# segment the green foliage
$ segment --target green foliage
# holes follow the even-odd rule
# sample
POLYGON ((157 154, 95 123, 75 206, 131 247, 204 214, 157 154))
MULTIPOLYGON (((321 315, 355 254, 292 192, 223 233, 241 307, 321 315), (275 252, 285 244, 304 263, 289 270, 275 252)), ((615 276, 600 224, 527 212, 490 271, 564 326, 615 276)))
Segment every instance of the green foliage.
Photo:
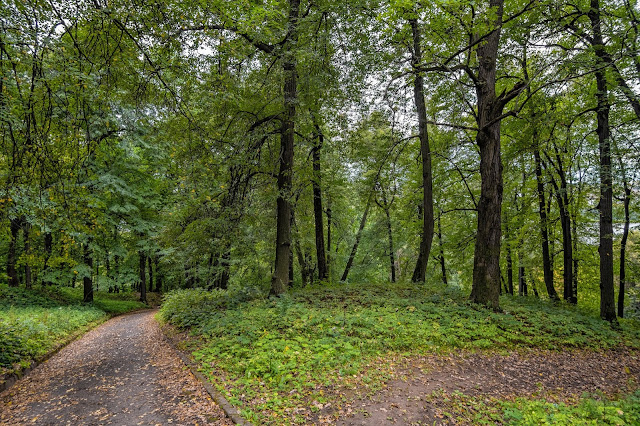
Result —
POLYGON ((192 333, 200 338, 193 352, 215 383, 221 384, 212 372, 212 365, 224 371, 232 383, 229 397, 262 422, 266 412, 284 413, 283 409, 307 395, 317 397, 314 392, 319 385, 343 383, 350 376, 363 374, 366 365, 378 356, 386 357, 401 353, 406 355, 456 349, 510 349, 516 347, 536 347, 557 349, 563 347, 603 349, 614 347, 622 343, 639 348, 640 336, 635 323, 623 323, 621 330, 614 330, 606 323, 579 309, 561 304, 557 306, 542 301, 505 297, 500 301, 507 311, 498 313, 471 305, 461 291, 449 288, 408 284, 391 285, 349 285, 338 287, 315 287, 297 291, 276 299, 258 299, 241 303, 228 303, 233 294, 222 291, 210 293, 199 290, 181 290, 167 295, 161 313, 166 320, 181 327, 191 327, 192 333), (246 402, 259 393, 266 402, 255 405, 246 402))
POLYGON ((505 423, 519 425, 572 425, 577 424, 612 425, 632 425, 640 423, 640 391, 619 400, 613 400, 599 396, 591 397, 587 395, 576 405, 521 399, 511 402, 501 402, 499 406, 503 413, 505 423))
POLYGON ((460 392, 455 392, 448 394, 441 392, 434 392, 429 398, 437 399, 437 403, 447 419, 456 422, 479 424, 536 425, 634 425, 640 423, 640 390, 632 394, 620 397, 610 397, 600 394, 584 394, 576 403, 558 402, 551 402, 543 399, 517 398, 510 400, 488 399, 468 396, 460 392))
POLYGON ((28 365, 33 361, 41 358, 57 346, 69 340, 71 336, 86 330, 98 322, 108 318, 109 314, 123 313, 144 307, 142 303, 131 300, 133 293, 129 293, 128 300, 118 300, 109 294, 97 293, 93 305, 82 305, 82 289, 54 288, 38 290, 30 290, 0 286, 0 372, 3 374, 21 365, 28 365))

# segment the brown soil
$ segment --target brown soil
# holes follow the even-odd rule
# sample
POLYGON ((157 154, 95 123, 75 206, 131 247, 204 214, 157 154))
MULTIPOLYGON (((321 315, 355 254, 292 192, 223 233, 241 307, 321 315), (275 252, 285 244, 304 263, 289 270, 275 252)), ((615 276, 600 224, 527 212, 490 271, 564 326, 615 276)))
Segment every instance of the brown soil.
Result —
POLYGON ((475 397, 509 399, 516 397, 534 397, 557 401, 574 401, 585 392, 601 392, 609 395, 634 391, 640 384, 640 354, 622 348, 604 352, 581 351, 555 352, 537 350, 510 354, 506 356, 468 353, 414 358, 392 372, 393 376, 382 391, 372 396, 368 396, 354 392, 346 397, 349 401, 338 408, 330 407, 320 411, 314 419, 314 423, 336 423, 340 425, 402 425, 445 424, 450 422, 443 413, 447 410, 446 402, 437 395, 446 395, 456 391, 475 397))
POLYGON ((29 424, 51 425, 66 424, 116 424, 120 425, 179 424, 212 424, 227 425, 232 424, 194 376, 190 373, 164 338, 153 316, 155 311, 147 311, 112 319, 63 349, 50 359, 33 370, 28 376, 0 395, 0 424, 14 425, 29 424))

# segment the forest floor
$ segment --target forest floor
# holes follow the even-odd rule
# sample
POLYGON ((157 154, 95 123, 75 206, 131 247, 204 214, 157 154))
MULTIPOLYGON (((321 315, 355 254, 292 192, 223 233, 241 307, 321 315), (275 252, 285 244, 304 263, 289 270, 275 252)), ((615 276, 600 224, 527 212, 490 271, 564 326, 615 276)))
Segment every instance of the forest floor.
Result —
POLYGON ((166 341, 154 316, 155 311, 144 311, 138 313, 117 317, 103 324, 69 345, 0 395, 0 424, 117 424, 121 425, 160 424, 211 424, 228 425, 232 423, 212 400, 202 385, 186 368, 173 349, 166 341))
POLYGON ((357 390, 341 391, 343 403, 323 407, 312 419, 312 423, 348 425, 417 425, 462 423, 475 424, 478 419, 473 417, 477 411, 486 422, 487 408, 497 401, 514 401, 518 398, 535 398, 561 404, 576 404, 584 393, 613 397, 636 391, 640 385, 640 354, 623 348, 599 352, 583 350, 559 351, 523 350, 505 355, 467 352, 444 356, 434 355, 404 359, 391 369, 391 378, 381 391, 371 394, 357 390))

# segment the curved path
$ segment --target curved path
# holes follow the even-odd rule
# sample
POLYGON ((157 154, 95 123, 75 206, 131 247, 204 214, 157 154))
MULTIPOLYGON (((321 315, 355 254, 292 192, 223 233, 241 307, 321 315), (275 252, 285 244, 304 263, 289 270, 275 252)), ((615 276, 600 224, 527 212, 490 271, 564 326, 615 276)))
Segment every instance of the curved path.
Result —
POLYGON ((153 317, 156 311, 147 311, 114 318, 91 331, 33 370, 28 376, 0 395, 0 425, 38 424, 42 425, 79 424, 107 424, 122 425, 211 424, 228 425, 232 424, 178 357, 174 350, 167 342, 153 317))

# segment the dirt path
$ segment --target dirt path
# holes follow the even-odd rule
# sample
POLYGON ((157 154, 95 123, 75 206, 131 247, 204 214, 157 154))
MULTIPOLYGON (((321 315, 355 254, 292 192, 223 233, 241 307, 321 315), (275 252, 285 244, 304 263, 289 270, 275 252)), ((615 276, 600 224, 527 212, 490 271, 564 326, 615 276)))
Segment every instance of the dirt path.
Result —
POLYGON ((338 417, 337 425, 419 425, 448 423, 443 413, 448 410, 442 396, 458 391, 471 396, 507 399, 514 397, 533 397, 559 401, 573 401, 585 392, 593 393, 599 391, 608 394, 632 392, 640 386, 640 355, 622 348, 605 352, 579 351, 554 352, 548 351, 530 351, 508 355, 464 354, 453 354, 449 356, 432 356, 412 359, 393 372, 394 376, 382 391, 372 396, 350 395, 352 402, 344 404, 339 410, 329 409, 320 413, 316 420, 320 420, 338 417))
POLYGON ((18 425, 23 424, 55 425, 68 424, 115 424, 119 425, 178 424, 212 424, 227 425, 232 424, 180 360, 174 351, 166 342, 153 316, 156 311, 147 311, 112 319, 66 347, 53 357, 32 371, 28 376, 0 395, 0 424, 18 425))

